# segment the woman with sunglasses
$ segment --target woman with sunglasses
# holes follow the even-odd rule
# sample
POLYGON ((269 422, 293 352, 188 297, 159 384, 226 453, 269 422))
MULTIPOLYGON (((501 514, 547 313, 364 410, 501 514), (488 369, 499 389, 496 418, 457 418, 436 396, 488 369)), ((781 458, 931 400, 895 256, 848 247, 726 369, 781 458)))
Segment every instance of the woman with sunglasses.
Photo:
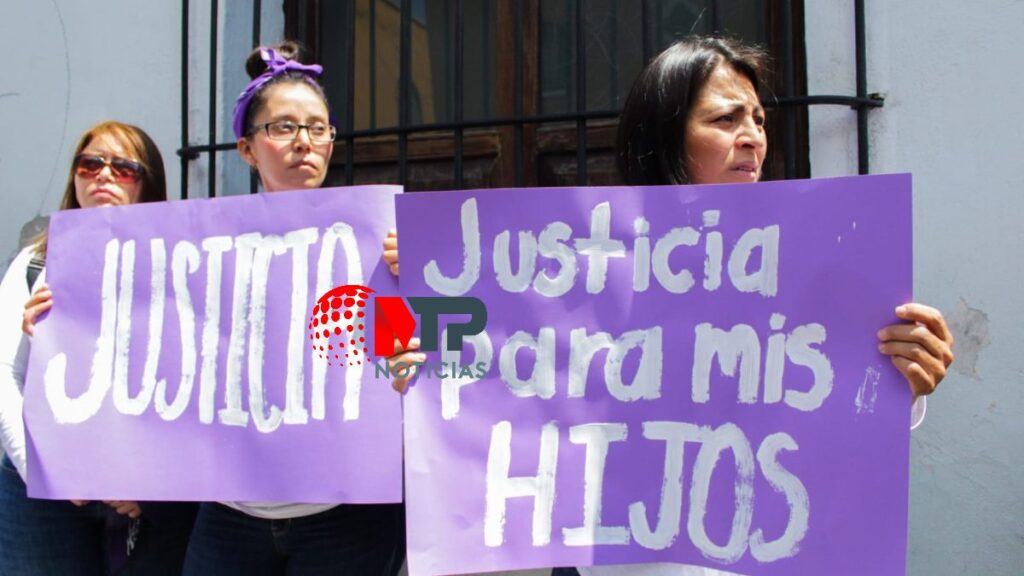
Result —
MULTIPOLYGON (((404 526, 402 505, 355 505, 254 502, 202 503, 188 551, 184 574, 199 576, 213 574, 280 575, 358 574, 374 575, 398 573, 404 557, 404 526)), ((321 66, 300 64, 298 44, 287 42, 276 46, 259 48, 250 55, 245 66, 252 80, 236 101, 233 126, 240 155, 258 174, 265 194, 321 187, 333 149, 335 129, 330 123, 327 99, 317 80, 321 66)))
MULTIPOLYGON (((24 377, 35 317, 52 307, 52 296, 43 281, 48 236, 45 232, 15 257, 0 285, 0 436, 5 454, 0 472, 0 575, 179 574, 196 510, 195 504, 116 501, 98 502, 37 500, 26 497, 26 441, 22 415, 24 377), (31 287, 40 286, 27 305, 31 287)), ((162 157, 150 137, 137 127, 108 120, 88 130, 78 141, 60 210, 122 205, 166 200, 166 187, 162 157)))
MULTIPOLYGON (((767 150, 765 114, 757 93, 764 57, 760 50, 730 40, 706 37, 694 37, 675 42, 643 69, 633 85, 620 118, 616 150, 618 168, 625 182, 631 185, 672 185, 758 182, 767 150)), ((887 355, 907 381, 913 393, 912 428, 924 418, 924 397, 935 390, 953 359, 953 337, 940 311, 914 302, 896 308, 895 317, 900 321, 878 331, 879 351, 887 355)), ((737 576, 731 572, 680 564, 652 564, 554 569, 553 576, 737 576)))

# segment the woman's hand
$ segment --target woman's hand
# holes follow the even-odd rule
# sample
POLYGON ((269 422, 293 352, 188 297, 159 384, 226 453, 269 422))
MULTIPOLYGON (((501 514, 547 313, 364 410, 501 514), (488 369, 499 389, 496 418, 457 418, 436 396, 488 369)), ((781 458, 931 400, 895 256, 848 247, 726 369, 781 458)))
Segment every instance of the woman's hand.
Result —
MULTIPOLYGON (((405 393, 411 380, 416 376, 419 369, 414 363, 422 363, 426 361, 426 354, 414 352, 419 349, 420 339, 412 338, 409 342, 408 347, 403 347, 399 341, 395 340, 394 346, 397 353, 386 360, 392 375, 392 387, 401 394, 405 393), (396 375, 396 370, 401 371, 401 375, 396 375)), ((393 275, 398 276, 399 272, 397 231, 391 228, 383 242, 383 249, 382 258, 389 268, 393 275)))
POLYGON ((120 515, 127 516, 133 519, 138 518, 142 513, 141 508, 137 502, 133 501, 103 501, 120 515))
POLYGON ((953 361, 953 337, 941 312, 935 308, 915 303, 910 303, 895 308, 896 316, 910 323, 891 324, 878 332, 879 343, 879 351, 887 355, 909 383, 914 397, 931 394, 945 376, 947 368, 953 361))
POLYGON ((388 266, 393 275, 398 276, 399 272, 398 255, 398 247, 397 232, 394 228, 388 231, 387 236, 383 242, 383 252, 382 257, 384 261, 388 266))
POLYGON ((396 354, 388 358, 387 361, 392 378, 392 387, 401 394, 405 393, 410 382, 418 372, 419 368, 413 364, 426 362, 426 354, 414 352, 420 348, 420 340, 416 338, 411 338, 408 347, 404 348, 397 339, 394 343, 396 354), (403 373, 400 375, 396 374, 396 370, 403 373))
POLYGON ((39 286, 26 303, 24 307, 22 330, 28 337, 33 335, 36 322, 39 316, 43 313, 49 310, 52 306, 52 293, 45 283, 39 286))

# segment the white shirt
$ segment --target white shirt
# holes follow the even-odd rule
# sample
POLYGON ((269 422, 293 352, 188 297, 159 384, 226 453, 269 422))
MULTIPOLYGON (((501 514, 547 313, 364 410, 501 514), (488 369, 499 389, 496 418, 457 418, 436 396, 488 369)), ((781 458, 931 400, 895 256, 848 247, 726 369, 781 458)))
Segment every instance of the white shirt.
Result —
MULTIPOLYGON (((31 340, 22 331, 24 306, 31 294, 26 279, 28 265, 35 254, 31 247, 22 250, 12 262, 0 283, 0 443, 23 480, 27 479, 26 462, 26 447, 23 417, 23 389, 31 340)), ((37 286, 44 281, 45 270, 36 281, 37 286)))
POLYGON ((275 502, 220 502, 224 505, 254 517, 265 519, 278 520, 308 516, 326 511, 338 506, 338 504, 281 503, 275 502))

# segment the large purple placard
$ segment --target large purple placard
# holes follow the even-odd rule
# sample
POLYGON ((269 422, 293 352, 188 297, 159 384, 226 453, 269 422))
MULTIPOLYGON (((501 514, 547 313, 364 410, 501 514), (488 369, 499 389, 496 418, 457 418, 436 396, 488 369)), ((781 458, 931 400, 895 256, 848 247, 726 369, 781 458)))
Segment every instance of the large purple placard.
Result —
POLYGON ((339 361, 315 348, 311 314, 320 296, 337 285, 356 284, 394 290, 397 283, 381 260, 381 242, 394 221, 393 200, 398 186, 325 189, 60 212, 52 216, 47 275, 55 296, 52 312, 40 322, 33 344, 25 393, 29 494, 49 498, 155 500, 226 500, 304 502, 395 502, 401 500, 401 398, 363 362, 339 361))
POLYGON ((446 362, 439 370, 422 370, 405 403, 406 483, 410 572, 413 576, 555 566, 679 562, 756 575, 903 575, 906 547, 910 391, 905 381, 877 348, 876 331, 896 321, 893 308, 912 299, 911 179, 908 174, 738 185, 535 189, 404 195, 396 199, 401 242, 402 292, 408 296, 474 296, 485 302, 489 315, 485 332, 468 338, 461 353, 441 351, 427 362, 446 362))

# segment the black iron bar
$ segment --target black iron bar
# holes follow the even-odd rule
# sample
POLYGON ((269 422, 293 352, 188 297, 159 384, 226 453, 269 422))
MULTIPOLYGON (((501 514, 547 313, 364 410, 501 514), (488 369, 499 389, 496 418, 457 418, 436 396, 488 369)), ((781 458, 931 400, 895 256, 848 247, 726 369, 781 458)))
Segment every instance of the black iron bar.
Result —
POLYGON ((188 198, 189 161, 198 158, 198 153, 189 153, 189 127, 188 123, 189 113, 189 73, 188 66, 189 44, 189 0, 182 0, 182 48, 181 71, 181 122, 182 148, 179 152, 180 160, 180 196, 182 200, 188 198))
POLYGON ((454 145, 455 149, 454 162, 455 188, 460 190, 463 186, 463 146, 464 132, 461 126, 464 116, 464 0, 455 0, 454 21, 455 34, 454 41, 454 122, 457 126, 454 133, 454 145))
MULTIPOLYGON (((376 4, 377 0, 369 0, 369 100, 370 128, 377 128, 376 109, 376 86, 376 55, 377 50, 376 35, 376 4)), ((351 27, 350 34, 354 35, 356 27, 353 20, 351 27)), ((354 83, 354 75, 351 79, 354 83)), ((357 0, 350 0, 354 3, 357 0)))
POLYGON ((403 186, 407 184, 408 174, 408 150, 409 104, 411 77, 411 26, 412 0, 402 0, 401 4, 400 43, 400 75, 399 98, 399 181, 403 186))
MULTIPOLYGON (((791 0, 781 0, 781 22, 780 31, 782 38, 781 63, 783 86, 783 98, 792 98, 794 94, 794 66, 793 17, 791 0)), ((784 179, 795 179, 797 175, 796 165, 796 115, 792 107, 783 107, 783 138, 784 160, 784 179)))
POLYGON ((652 0, 642 0, 641 5, 641 25, 643 65, 646 66, 650 61, 653 56, 654 50, 654 42, 651 24, 651 4, 652 0))
MULTIPOLYGON (((468 129, 515 125, 538 124, 576 121, 581 115, 574 113, 527 116, 501 117, 492 119, 464 121, 458 125, 453 122, 424 124, 402 128, 387 128, 355 130, 350 133, 340 133, 339 137, 346 138, 351 137, 359 138, 401 134, 402 132, 410 134, 437 131, 452 131, 459 127, 468 129)), ((763 103, 766 108, 771 109, 807 105, 839 105, 854 108, 861 106, 870 107, 881 107, 885 104, 883 99, 876 97, 859 98, 850 96, 830 95, 812 95, 786 98, 782 97, 763 103)), ((191 146, 178 150, 178 154, 195 158, 200 152, 234 150, 237 145, 233 142, 218 143, 212 147, 205 145, 191 146)), ((620 110, 599 110, 585 112, 582 117, 588 120, 610 119, 619 117, 620 110)))
MULTIPOLYGON (((213 145, 217 140, 216 121, 218 66, 218 19, 219 5, 218 0, 211 0, 210 59, 210 74, 209 79, 210 83, 208 144, 213 145)), ((216 153, 210 153, 208 165, 209 170, 208 179, 208 197, 216 197, 216 153)))
MULTIPOLYGON (((855 0, 856 89, 858 98, 867 98, 866 50, 865 27, 865 6, 863 0, 855 0)), ((857 107, 858 164, 858 174, 869 174, 869 146, 867 117, 868 110, 865 106, 857 107)))
MULTIPOLYGON (((514 113, 515 118, 521 118, 523 110, 523 12, 522 0, 515 0, 514 5, 515 40, 514 53, 513 87, 514 113)), ((514 157, 515 183, 516 187, 522 187, 524 182, 524 126, 522 122, 515 122, 514 127, 514 157)))
POLYGON ((254 0, 253 5, 253 16, 252 39, 253 49, 261 44, 261 8, 262 0, 254 0))
MULTIPOLYGON (((254 0, 253 7, 253 12, 252 43, 253 49, 257 48, 261 43, 261 0, 254 0)), ((255 170, 249 170, 249 182, 250 194, 256 194, 258 191, 258 179, 255 170)))
MULTIPOLYGON (((453 122, 410 125, 412 0, 403 0, 401 7, 401 25, 399 107, 399 127, 376 128, 376 43, 375 0, 370 0, 370 129, 355 130, 355 55, 356 0, 347 4, 350 32, 346 40, 348 109, 341 138, 346 140, 346 182, 354 182, 354 146, 356 138, 395 135, 399 138, 399 176, 402 184, 408 181, 408 135, 436 131, 455 131, 456 182, 463 185, 464 129, 514 126, 515 182, 518 187, 524 183, 524 129, 526 125, 575 121, 577 130, 577 183, 586 183, 586 121, 617 118, 619 110, 586 111, 586 39, 584 0, 576 0, 576 112, 523 116, 524 52, 523 28, 524 8, 522 0, 514 0, 515 37, 513 116, 466 122, 464 117, 464 0, 456 0, 456 108, 453 122)), ((792 108, 797 106, 828 105, 847 106, 857 111, 858 171, 863 174, 869 173, 868 111, 884 106, 884 98, 867 92, 865 0, 855 0, 856 74, 856 96, 830 95, 795 95, 792 0, 781 0, 780 28, 782 48, 780 57, 783 76, 783 96, 764 102, 766 108, 782 108, 784 117, 784 146, 786 179, 796 176, 796 119, 792 108)), ((189 107, 189 0, 183 0, 181 26, 181 148, 177 151, 181 164, 180 195, 183 200, 189 197, 189 162, 209 153, 209 196, 216 196, 216 153, 236 149, 236 142, 217 143, 218 0, 211 2, 210 59, 210 87, 208 144, 190 146, 189 107)), ((641 0, 643 58, 646 64, 653 56, 656 43, 655 12, 661 0, 641 0)), ((252 35, 254 48, 259 45, 261 30, 261 0, 254 0, 252 35)), ((711 17, 715 31, 721 31, 718 0, 711 0, 711 17)), ((255 192, 255 174, 249 186, 255 192)), ((617 96, 617 87, 613 81, 613 91, 617 96)))
POLYGON ((835 95, 810 95, 808 96, 794 96, 777 98, 774 102, 770 101, 764 102, 764 106, 768 108, 805 105, 841 105, 856 109, 863 107, 872 108, 884 106, 884 99, 871 95, 864 97, 859 97, 835 95))
POLYGON ((587 97, 586 90, 586 75, 585 24, 584 0, 576 0, 576 95, 576 110, 577 114, 576 139, 577 185, 585 186, 587 182, 586 125, 586 119, 580 115, 586 112, 587 97))
POLYGON ((619 107, 618 91, 619 77, 619 62, 620 58, 618 42, 619 3, 614 1, 611 4, 611 12, 609 22, 609 54, 611 58, 610 65, 609 76, 610 92, 609 101, 612 107, 619 107))
POLYGON ((355 53, 356 19, 355 0, 348 0, 347 7, 348 31, 345 43, 346 57, 346 98, 345 133, 349 135, 346 139, 345 172, 345 178, 346 184, 351 186, 354 182, 354 139, 351 135, 354 129, 355 101, 355 67, 356 57, 355 53))

